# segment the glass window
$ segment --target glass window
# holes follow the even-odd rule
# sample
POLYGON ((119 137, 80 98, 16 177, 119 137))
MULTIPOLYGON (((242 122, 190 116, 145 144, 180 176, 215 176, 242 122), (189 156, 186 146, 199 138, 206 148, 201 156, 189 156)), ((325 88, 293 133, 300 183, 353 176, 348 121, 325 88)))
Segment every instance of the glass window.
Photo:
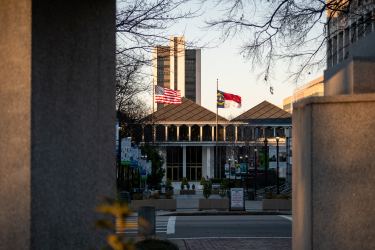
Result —
POLYGON ((196 147, 187 147, 186 150, 186 154, 187 164, 186 162, 187 167, 186 172, 187 170, 187 179, 191 181, 196 181, 200 180, 202 172, 202 147, 198 147, 194 146, 196 147))
POLYGON ((167 178, 174 181, 179 181, 182 177, 183 173, 182 172, 182 147, 167 147, 167 164, 166 162, 167 168, 167 178))

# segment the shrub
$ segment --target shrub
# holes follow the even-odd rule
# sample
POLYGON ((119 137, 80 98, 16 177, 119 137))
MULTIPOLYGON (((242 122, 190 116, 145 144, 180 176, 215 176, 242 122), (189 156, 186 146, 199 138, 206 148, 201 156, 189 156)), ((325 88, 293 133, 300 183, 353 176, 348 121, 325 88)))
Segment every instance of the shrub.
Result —
POLYGON ((179 248, 173 243, 167 240, 151 239, 145 239, 147 240, 140 241, 135 244, 135 246, 136 250, 178 250, 179 248))
POLYGON ((160 197, 160 196, 159 192, 157 192, 153 193, 150 197, 152 199, 159 199, 160 197))
POLYGON ((205 181, 203 185, 203 194, 206 199, 208 199, 212 192, 212 185, 210 181, 205 181))
POLYGON ((190 190, 190 184, 188 182, 186 185, 188 190, 190 190))
POLYGON ((192 190, 195 190, 195 184, 192 184, 192 190))
POLYGON ((203 186, 206 181, 206 180, 203 176, 200 181, 200 185, 202 185, 203 186))
POLYGON ((223 179, 222 181, 221 179, 220 188, 224 189, 228 189, 230 186, 230 180, 228 179, 223 179))
POLYGON ((171 199, 173 196, 173 189, 171 190, 167 190, 165 194, 166 199, 171 199))
POLYGON ((222 188, 220 188, 219 193, 220 197, 224 198, 226 196, 227 192, 227 190, 222 188))
POLYGON ((133 193, 132 195, 132 199, 135 200, 142 200, 143 198, 143 193, 133 193))
POLYGON ((181 182, 181 187, 180 185, 182 191, 183 189, 184 191, 185 184, 184 186, 183 182, 181 182))

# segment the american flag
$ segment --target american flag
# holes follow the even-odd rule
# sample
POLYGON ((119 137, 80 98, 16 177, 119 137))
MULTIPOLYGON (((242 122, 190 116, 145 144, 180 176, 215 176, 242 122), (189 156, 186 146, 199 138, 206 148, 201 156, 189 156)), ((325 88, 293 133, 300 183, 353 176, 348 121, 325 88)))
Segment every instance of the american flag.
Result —
POLYGON ((156 103, 171 104, 180 104, 182 103, 180 91, 178 89, 177 91, 166 88, 156 85, 155 88, 155 99, 156 103))

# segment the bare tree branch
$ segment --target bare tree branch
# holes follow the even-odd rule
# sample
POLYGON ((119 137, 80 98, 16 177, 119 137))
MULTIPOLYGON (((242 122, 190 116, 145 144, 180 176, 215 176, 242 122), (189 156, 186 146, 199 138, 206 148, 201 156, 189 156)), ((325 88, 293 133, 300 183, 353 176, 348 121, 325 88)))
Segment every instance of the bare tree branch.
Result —
MULTIPOLYGON (((299 62, 300 64, 292 75, 296 81, 305 73, 319 65, 323 65, 326 58, 325 50, 328 39, 327 34, 329 28, 337 24, 339 16, 340 20, 359 19, 356 23, 359 28, 365 22, 373 22, 374 20, 363 19, 363 13, 366 13, 365 8, 374 8, 374 2, 363 5, 357 0, 269 0, 265 1, 245 0, 216 0, 217 6, 226 6, 225 11, 222 17, 208 21, 207 25, 212 28, 216 28, 222 31, 222 34, 225 39, 238 35, 242 35, 246 34, 248 40, 242 46, 241 53, 247 58, 252 61, 253 65, 263 65, 264 69, 264 79, 267 80, 274 62, 281 59, 288 59, 292 62, 299 62)), ((341 30, 331 29, 329 34, 334 35, 341 30)))

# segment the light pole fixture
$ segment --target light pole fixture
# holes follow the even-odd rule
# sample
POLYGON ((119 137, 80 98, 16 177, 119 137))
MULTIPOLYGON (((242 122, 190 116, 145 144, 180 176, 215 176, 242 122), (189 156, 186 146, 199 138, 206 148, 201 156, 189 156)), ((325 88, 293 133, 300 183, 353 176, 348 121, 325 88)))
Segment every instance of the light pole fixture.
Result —
POLYGON ((264 143, 264 156, 265 172, 265 177, 264 179, 265 187, 269 186, 268 185, 268 142, 266 137, 265 136, 264 143))
POLYGON ((277 165, 276 174, 276 180, 277 190, 277 194, 280 194, 279 185, 279 139, 281 138, 277 137, 276 138, 276 161, 277 165))
POLYGON ((257 149, 255 146, 254 151, 254 165, 255 171, 254 175, 255 173, 254 178, 254 200, 256 200, 257 190, 257 149))

